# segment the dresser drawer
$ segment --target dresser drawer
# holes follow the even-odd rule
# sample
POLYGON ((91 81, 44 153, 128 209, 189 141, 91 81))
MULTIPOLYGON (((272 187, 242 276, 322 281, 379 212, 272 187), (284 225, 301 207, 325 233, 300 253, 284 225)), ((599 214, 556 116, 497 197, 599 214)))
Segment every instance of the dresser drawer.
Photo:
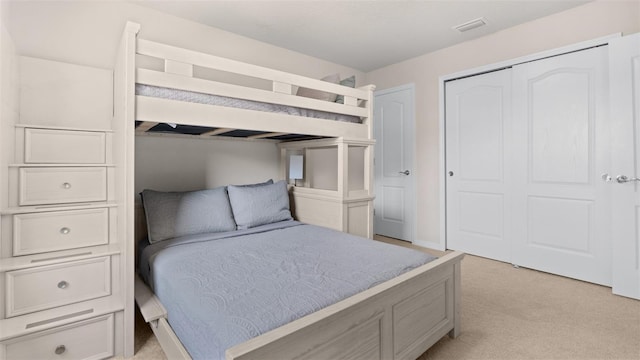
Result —
POLYGON ((96 164, 105 163, 106 135, 104 132, 73 131, 25 128, 25 163, 43 163, 96 164))
POLYGON ((107 197, 107 174, 106 167, 28 167, 20 169, 19 174, 20 180, 19 205, 32 205, 100 201, 105 201, 107 197))
POLYGON ((23 314, 91 299, 110 295, 111 289, 110 257, 104 257, 20 270, 6 272, 6 315, 10 317, 23 314))
POLYGON ((114 314, 107 315, 48 330, 17 338, 2 343, 6 359, 22 359, 26 360, 41 359, 102 359, 114 356, 114 314))
POLYGON ((105 208, 94 209, 36 213, 14 215, 13 232, 13 255, 16 256, 83 247, 107 244, 109 232, 108 228, 109 210, 105 208))

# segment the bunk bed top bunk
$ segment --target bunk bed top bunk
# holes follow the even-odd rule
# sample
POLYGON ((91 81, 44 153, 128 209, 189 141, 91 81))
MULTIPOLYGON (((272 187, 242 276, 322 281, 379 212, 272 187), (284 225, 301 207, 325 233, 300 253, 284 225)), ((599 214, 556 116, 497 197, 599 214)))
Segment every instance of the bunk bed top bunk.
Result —
MULTIPOLYGON (((192 51, 137 38, 139 25, 128 22, 119 49, 119 59, 115 71, 115 115, 124 119, 130 130, 127 145, 132 156, 134 136, 159 128, 189 131, 196 137, 215 137, 240 131, 252 138, 265 138, 279 141, 300 140, 311 138, 335 138, 344 157, 337 161, 344 166, 348 162, 343 141, 348 140, 365 146, 365 190, 371 192, 371 181, 366 178, 372 176, 373 116, 372 104, 374 85, 353 88, 192 51), (356 122, 350 122, 305 116, 309 114, 278 113, 212 104, 207 101, 184 101, 181 96, 217 96, 302 109, 313 112, 330 113, 330 117, 348 117, 356 122), (246 86, 239 82, 226 82, 199 75, 202 68, 267 81, 269 88, 246 86), (296 87, 343 96, 343 104, 299 96, 296 87), (139 65, 146 56, 162 60, 162 72, 139 65), (166 96, 150 96, 142 86, 170 89, 175 94, 166 96)), ((227 349, 225 355, 227 359, 302 358, 367 358, 414 359, 447 334, 455 338, 459 333, 460 263, 465 254, 454 252, 428 262, 309 314, 227 349)), ((168 358, 192 358, 169 323, 171 317, 157 296, 140 278, 136 277, 135 298, 144 318, 151 326, 168 358)), ((134 208, 133 181, 129 181, 129 195, 128 217, 136 214, 136 230, 127 229, 130 238, 136 238, 147 230, 139 209, 134 208)), ((338 194, 347 194, 348 171, 338 170, 340 181, 338 194)), ((362 216, 372 215, 371 197, 360 200, 366 204, 362 216)), ((351 199, 341 198, 340 207, 353 211, 351 199)), ((357 241, 372 241, 358 237, 357 241)))
POLYGON ((281 141, 304 140, 331 137, 341 137, 349 139, 372 139, 372 107, 373 85, 356 88, 341 85, 331 82, 306 77, 142 39, 137 39, 136 51, 137 57, 145 59, 151 66, 145 67, 138 65, 136 69, 136 102, 135 123, 136 134, 163 133, 185 134, 206 137, 224 136, 237 138, 266 139, 281 141))

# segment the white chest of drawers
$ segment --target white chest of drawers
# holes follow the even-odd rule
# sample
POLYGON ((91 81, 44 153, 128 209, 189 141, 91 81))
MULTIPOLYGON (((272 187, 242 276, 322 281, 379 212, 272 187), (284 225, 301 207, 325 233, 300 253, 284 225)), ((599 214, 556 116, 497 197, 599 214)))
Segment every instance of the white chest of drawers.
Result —
POLYGON ((120 253, 114 240, 116 210, 109 197, 109 173, 114 166, 108 163, 110 131, 96 131, 33 127, 17 126, 16 159, 23 161, 9 165, 9 193, 18 193, 13 198, 14 204, 2 212, 2 278, 0 282, 3 291, 1 324, 9 324, 22 322, 36 331, 0 340, 0 358, 57 358, 99 358, 115 355, 114 328, 120 321, 119 311, 122 307, 119 275, 120 253), (57 317, 51 315, 65 308, 65 325, 55 326, 57 317), (91 332, 103 334, 97 339, 88 338, 91 332), (97 311, 101 304, 108 304, 103 310, 97 311), (77 335, 88 340, 79 342, 77 335))
POLYGON ((122 168, 117 166, 115 144, 122 144, 123 130, 107 120, 112 117, 112 99, 103 95, 112 93, 112 71, 30 58, 21 58, 21 70, 29 73, 20 100, 22 122, 0 118, 0 134, 13 134, 2 138, 14 148, 8 157, 5 144, 0 163, 0 191, 9 195, 0 201, 0 359, 101 359, 125 354, 125 343, 132 344, 133 326, 133 293, 127 301, 128 283, 133 277, 126 268, 134 262, 125 237, 126 223, 122 214, 122 184, 125 180, 122 168), (79 115, 72 119, 59 116, 52 110, 50 118, 28 116, 34 108, 49 103, 32 94, 41 94, 40 87, 46 88, 52 84, 59 84, 62 94, 71 83, 76 90, 95 91, 92 104, 78 103, 79 108, 69 113, 79 115), (98 123, 87 120, 87 127, 77 127, 90 117, 81 116, 85 108, 93 112, 96 108, 108 110, 98 123))

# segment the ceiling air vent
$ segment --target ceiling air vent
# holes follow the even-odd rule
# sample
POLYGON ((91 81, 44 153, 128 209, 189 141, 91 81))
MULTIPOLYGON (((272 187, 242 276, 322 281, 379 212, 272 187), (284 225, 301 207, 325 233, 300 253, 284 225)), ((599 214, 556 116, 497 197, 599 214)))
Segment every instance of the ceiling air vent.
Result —
POLYGON ((459 32, 463 32, 467 31, 483 26, 487 24, 487 21, 483 18, 482 17, 454 26, 453 29, 459 31, 459 32))

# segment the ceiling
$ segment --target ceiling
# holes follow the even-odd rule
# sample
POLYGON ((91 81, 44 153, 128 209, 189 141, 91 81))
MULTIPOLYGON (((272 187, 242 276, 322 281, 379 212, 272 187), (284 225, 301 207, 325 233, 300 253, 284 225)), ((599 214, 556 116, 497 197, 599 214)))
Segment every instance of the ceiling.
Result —
POLYGON ((368 1, 325 0, 321 1, 298 0, 280 1, 219 1, 139 0, 137 4, 264 42, 367 72, 423 54, 447 47, 529 21, 581 5, 590 1, 558 0, 472 0, 408 1, 404 0, 368 1), (483 16, 488 25, 461 33, 451 27, 483 16))

